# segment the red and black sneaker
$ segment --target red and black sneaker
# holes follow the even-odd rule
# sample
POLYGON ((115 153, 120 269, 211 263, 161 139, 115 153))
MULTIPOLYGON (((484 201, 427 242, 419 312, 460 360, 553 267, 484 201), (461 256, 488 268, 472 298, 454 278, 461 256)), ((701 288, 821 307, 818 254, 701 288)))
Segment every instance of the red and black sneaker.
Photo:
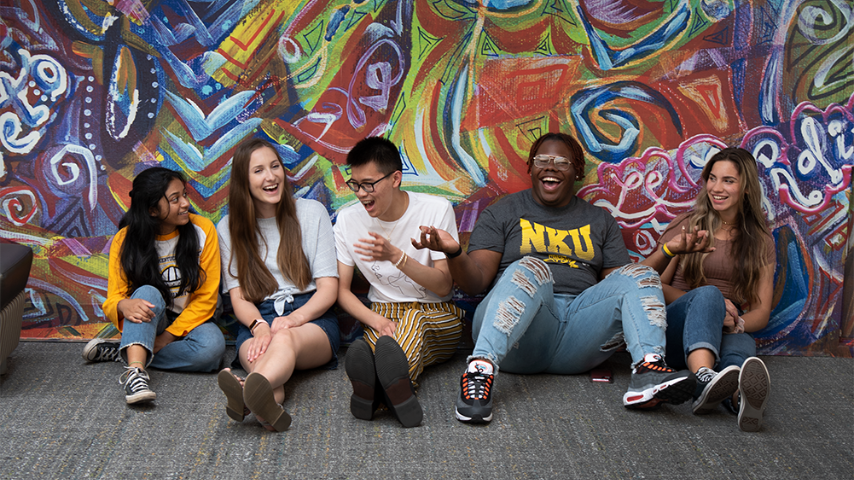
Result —
POLYGON ((634 367, 629 387, 623 398, 623 402, 625 407, 643 409, 656 407, 661 403, 667 403, 680 404, 692 398, 696 385, 696 376, 688 370, 676 371, 668 367, 659 354, 646 354, 643 362, 634 367))
POLYGON ((471 423, 489 423, 492 419, 492 398, 491 394, 494 377, 492 365, 488 362, 480 360, 473 360, 461 378, 461 389, 460 396, 456 399, 455 412, 456 418, 461 421, 471 423))

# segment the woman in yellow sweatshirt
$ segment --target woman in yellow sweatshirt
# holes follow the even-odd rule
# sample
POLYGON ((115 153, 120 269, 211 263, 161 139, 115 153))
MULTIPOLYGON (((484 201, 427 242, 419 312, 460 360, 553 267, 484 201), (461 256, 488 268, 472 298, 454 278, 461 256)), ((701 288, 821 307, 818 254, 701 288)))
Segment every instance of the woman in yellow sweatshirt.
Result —
POLYGON ((88 361, 125 361, 125 371, 121 378, 128 404, 154 400, 156 395, 149 387, 148 367, 167 370, 208 372, 217 370, 225 350, 225 342, 221 331, 213 321, 217 307, 220 278, 220 253, 217 233, 211 221, 189 212, 185 180, 181 173, 155 166, 142 172, 133 181, 130 208, 121 220, 110 249, 108 284, 108 296, 102 307, 105 315, 122 333, 121 342, 98 339, 91 340, 84 349, 83 356, 88 361))

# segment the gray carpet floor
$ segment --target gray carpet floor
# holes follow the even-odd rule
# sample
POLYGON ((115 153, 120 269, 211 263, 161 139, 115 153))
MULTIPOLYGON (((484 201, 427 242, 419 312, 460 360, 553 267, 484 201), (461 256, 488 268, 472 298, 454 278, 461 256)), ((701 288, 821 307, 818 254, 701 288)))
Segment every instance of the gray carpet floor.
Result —
POLYGON ((425 413, 421 427, 403 430, 389 412, 380 412, 373 422, 357 420, 349 414, 350 385, 343 370, 299 372, 288 385, 285 407, 295 419, 288 432, 268 433, 250 416, 240 424, 226 418, 223 399, 214 374, 188 374, 152 371, 152 386, 158 397, 154 405, 127 407, 118 378, 123 369, 116 363, 85 364, 81 358, 82 344, 22 342, 9 360, 9 374, 0 377, 0 479, 155 478, 159 479, 260 478, 421 478, 766 479, 850 479, 854 477, 854 363, 851 359, 764 357, 772 377, 772 397, 760 433, 739 432, 734 416, 722 410, 706 416, 692 416, 689 403, 643 412, 626 410, 620 401, 629 381, 629 356, 620 352, 607 363, 615 372, 614 384, 591 383, 588 376, 516 375, 501 373, 495 381, 495 419, 487 426, 470 426, 454 420, 453 406, 466 353, 462 352, 445 364, 429 368, 423 375, 418 395, 425 413))

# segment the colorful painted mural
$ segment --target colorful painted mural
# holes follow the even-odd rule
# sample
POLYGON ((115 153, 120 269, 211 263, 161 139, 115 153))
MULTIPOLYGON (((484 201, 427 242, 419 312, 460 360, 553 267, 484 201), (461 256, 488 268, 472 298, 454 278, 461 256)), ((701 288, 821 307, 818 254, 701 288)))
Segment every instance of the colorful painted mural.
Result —
POLYGON ((849 245, 854 145, 854 8, 849 0, 507 0, 351 1, 187 0, 0 0, 0 236, 31 245, 36 252, 23 335, 30 338, 80 339, 114 334, 99 308, 106 291, 107 253, 135 173, 154 164, 187 172, 193 207, 216 222, 225 214, 231 155, 236 144, 250 135, 264 137, 278 145, 298 195, 323 201, 331 213, 354 200, 343 164, 348 148, 367 135, 385 135, 398 144, 405 161, 405 188, 444 196, 454 203, 461 232, 470 232, 480 211, 498 196, 530 186, 524 159, 534 138, 548 130, 570 132, 582 142, 589 163, 580 195, 611 212, 623 228, 626 244, 637 259, 650 253, 656 237, 673 217, 691 207, 703 163, 722 146, 741 145, 755 154, 778 250, 774 311, 768 328, 758 336, 762 354, 827 354, 851 343, 851 328, 842 329, 842 295, 849 245))

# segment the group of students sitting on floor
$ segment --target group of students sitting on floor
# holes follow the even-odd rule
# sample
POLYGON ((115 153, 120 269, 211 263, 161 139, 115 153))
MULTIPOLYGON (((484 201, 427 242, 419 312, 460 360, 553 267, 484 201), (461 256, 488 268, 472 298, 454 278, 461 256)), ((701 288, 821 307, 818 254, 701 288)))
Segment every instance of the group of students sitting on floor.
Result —
POLYGON ((134 178, 131 203, 110 248, 108 295, 102 310, 122 333, 120 342, 94 338, 82 352, 87 361, 121 360, 126 364, 121 380, 128 404, 155 400, 146 368, 209 372, 219 370, 226 343, 217 324, 219 287, 229 294, 239 326, 233 367, 249 372, 243 379, 226 367, 217 374, 229 418, 241 422, 250 412, 268 430, 284 431, 292 420, 283 407, 285 385, 296 369, 336 368, 340 337, 333 303, 363 324, 365 334, 348 348, 345 368, 353 389, 349 408, 356 418, 369 420, 384 403, 405 428, 420 425, 423 412, 414 391, 424 367, 448 360, 459 346, 464 312, 451 301, 454 283, 471 296, 488 292, 475 311, 472 327, 474 350, 468 358, 454 410, 459 421, 485 424, 493 419, 494 379, 498 372, 576 374, 590 371, 624 345, 632 358, 632 375, 623 405, 642 409, 694 399, 693 413, 711 412, 722 403, 737 415, 741 430, 758 431, 770 389, 770 377, 750 334, 764 327, 770 318, 775 247, 761 208, 762 194, 754 158, 744 149, 726 148, 706 161, 694 210, 675 218, 661 235, 656 251, 640 264, 631 263, 619 226, 609 213, 575 196, 575 183, 582 179, 585 165, 582 147, 569 134, 547 133, 534 142, 527 161, 532 188, 502 197, 480 213, 466 252, 461 247, 451 204, 445 198, 401 190, 402 162, 395 144, 375 136, 357 142, 346 158, 352 176, 346 183, 360 202, 340 209, 334 227, 322 203, 292 196, 283 161, 272 144, 260 139, 245 140, 234 151, 229 189, 229 213, 217 226, 190 211, 183 175, 157 166, 143 171, 134 178), (368 308, 350 291, 356 268, 370 284, 368 308))

